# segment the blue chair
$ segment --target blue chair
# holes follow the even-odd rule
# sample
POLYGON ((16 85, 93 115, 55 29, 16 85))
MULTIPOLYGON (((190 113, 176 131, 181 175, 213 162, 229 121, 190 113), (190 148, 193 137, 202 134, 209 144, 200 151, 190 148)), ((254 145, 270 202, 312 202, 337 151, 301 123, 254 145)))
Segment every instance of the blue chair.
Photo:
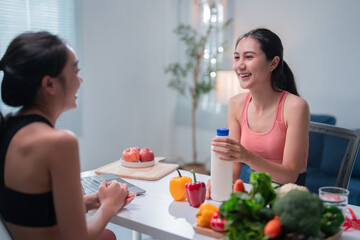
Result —
MULTIPOLYGON (((314 132, 309 132, 309 155, 308 159, 306 184, 310 191, 317 194, 319 187, 327 185, 335 185, 336 183, 337 173, 344 155, 343 155, 347 148, 348 140, 333 136, 324 136, 323 134, 314 132)), ((349 204, 360 205, 360 154, 358 153, 354 163, 350 179, 347 187, 350 192, 349 199, 349 204)), ((311 115, 311 121, 334 125, 337 123, 335 117, 328 115, 311 115)), ((359 129, 357 131, 359 134, 359 129)))
POLYGON ((243 180, 244 183, 249 183, 250 181, 250 176, 252 171, 250 167, 246 164, 245 163, 241 163, 241 172, 239 178, 243 180))
MULTIPOLYGON (((312 162, 312 158, 309 157, 308 162, 306 185, 312 191, 317 193, 319 187, 324 186, 328 186, 330 185, 344 188, 348 188, 349 183, 360 143, 360 133, 354 130, 321 123, 311 122, 310 125, 310 133, 317 133, 323 135, 323 148, 322 157, 318 171, 310 171, 311 166, 317 166, 318 161, 312 162)), ((318 144, 318 142, 314 142, 314 139, 310 139, 310 146, 313 144, 318 144)))

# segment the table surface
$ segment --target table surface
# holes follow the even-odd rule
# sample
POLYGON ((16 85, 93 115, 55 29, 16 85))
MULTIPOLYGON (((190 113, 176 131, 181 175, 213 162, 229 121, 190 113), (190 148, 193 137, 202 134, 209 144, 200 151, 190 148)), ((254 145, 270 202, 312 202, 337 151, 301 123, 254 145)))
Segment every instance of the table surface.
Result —
MULTIPOLYGON (((149 181, 123 178, 129 182, 138 186, 146 190, 145 194, 137 196, 130 204, 121 210, 112 218, 111 222, 118 225, 152 236, 157 239, 172 240, 194 239, 203 240, 215 240, 213 238, 194 232, 193 226, 196 222, 196 213, 199 209, 190 206, 187 201, 178 202, 174 201, 169 191, 169 182, 172 177, 178 176, 177 172, 175 171, 156 181, 149 181)), ((351 229, 342 233, 341 240, 351 240, 360 239, 360 231, 351 229)), ((197 180, 205 182, 211 177, 206 175, 197 174, 197 180)), ((360 215, 360 207, 352 205, 348 205, 354 211, 359 218, 360 215)), ((193 178, 190 172, 181 170, 181 175, 193 178)), ((222 203, 211 200, 206 200, 206 202, 219 206, 222 203)), ((95 173, 92 171, 82 173, 82 176, 95 173)), ((248 192, 250 186, 246 184, 245 188, 248 192)))

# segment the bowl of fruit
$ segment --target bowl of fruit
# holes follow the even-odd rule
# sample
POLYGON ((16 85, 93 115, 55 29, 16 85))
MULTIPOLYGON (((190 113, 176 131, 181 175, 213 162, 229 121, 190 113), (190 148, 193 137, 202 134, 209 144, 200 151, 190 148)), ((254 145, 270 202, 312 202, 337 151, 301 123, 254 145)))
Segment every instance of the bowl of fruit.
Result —
POLYGON ((151 149, 147 148, 133 147, 129 147, 124 150, 122 154, 122 159, 121 157, 120 161, 123 167, 137 168, 152 167, 155 163, 154 158, 154 154, 151 149))

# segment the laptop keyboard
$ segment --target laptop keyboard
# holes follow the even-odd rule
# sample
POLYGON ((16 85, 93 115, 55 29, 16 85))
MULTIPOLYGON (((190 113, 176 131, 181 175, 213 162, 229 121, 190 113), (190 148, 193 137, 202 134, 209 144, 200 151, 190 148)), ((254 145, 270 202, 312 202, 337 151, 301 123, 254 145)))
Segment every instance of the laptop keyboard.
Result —
POLYGON ((83 189, 84 194, 89 194, 97 192, 100 185, 102 181, 104 181, 108 182, 114 180, 119 181, 117 182, 125 183, 130 187, 134 186, 134 185, 117 176, 113 174, 103 174, 101 175, 96 175, 87 177, 83 177, 81 178, 81 182, 83 189))

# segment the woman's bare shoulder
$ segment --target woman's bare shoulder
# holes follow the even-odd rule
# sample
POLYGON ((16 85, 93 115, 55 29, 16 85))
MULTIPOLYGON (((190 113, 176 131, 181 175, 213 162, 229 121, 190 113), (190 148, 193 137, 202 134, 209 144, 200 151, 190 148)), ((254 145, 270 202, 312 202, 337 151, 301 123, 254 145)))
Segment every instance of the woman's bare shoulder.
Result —
POLYGON ((245 99, 248 93, 240 93, 234 96, 229 99, 229 107, 230 105, 238 107, 243 105, 245 99))
POLYGON ((43 156, 48 156, 49 164, 51 171, 57 172, 62 172, 70 167, 73 167, 79 160, 79 150, 78 141, 75 135, 70 132, 66 130, 57 129, 53 129, 53 131, 45 138, 48 142, 48 149, 43 152, 43 156))
POLYGON ((240 93, 230 98, 228 105, 228 125, 232 124, 229 122, 234 121, 238 121, 240 120, 243 106, 247 93, 240 93))
POLYGON ((43 131, 39 131, 33 139, 34 148, 39 149, 39 154, 50 157, 59 154, 65 154, 70 151, 74 151, 78 146, 78 141, 75 135, 70 132, 66 130, 50 128, 43 131))
POLYGON ((53 145, 67 144, 77 142, 77 139, 75 135, 70 131, 62 129, 56 129, 52 128, 47 131, 43 131, 41 134, 40 132, 38 136, 44 143, 48 143, 50 145, 55 144, 53 145))
POLYGON ((296 95, 289 93, 286 98, 285 103, 285 108, 292 109, 302 109, 306 110, 308 108, 308 104, 306 100, 296 95))
POLYGON ((309 106, 306 100, 300 97, 293 94, 288 94, 284 105, 284 117, 289 120, 294 119, 301 119, 306 120, 310 118, 310 113, 309 106))

